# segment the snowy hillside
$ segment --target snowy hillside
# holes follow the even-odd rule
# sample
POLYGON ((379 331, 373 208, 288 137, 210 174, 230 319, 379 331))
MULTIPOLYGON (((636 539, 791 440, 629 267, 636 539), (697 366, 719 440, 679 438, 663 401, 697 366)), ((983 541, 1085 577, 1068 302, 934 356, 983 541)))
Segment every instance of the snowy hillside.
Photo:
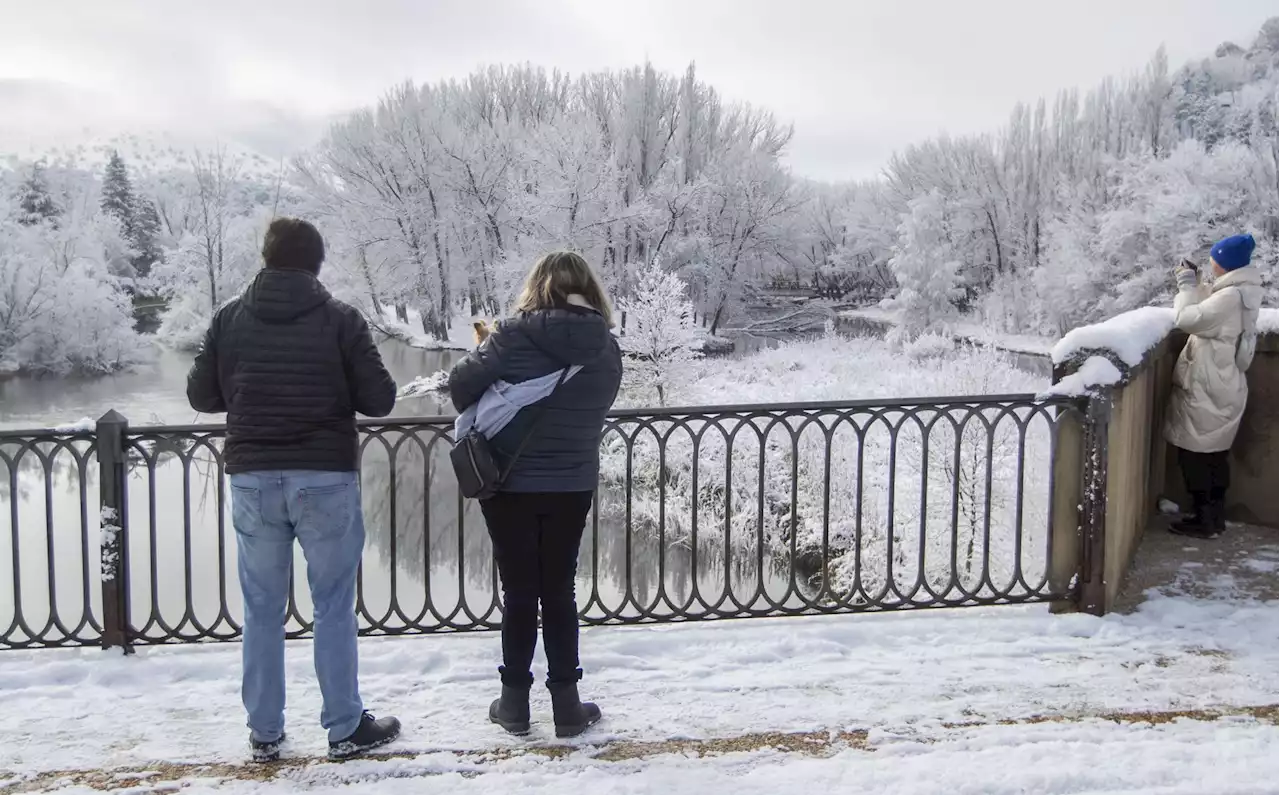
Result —
POLYGON ((100 173, 114 152, 118 152, 140 179, 177 170, 193 170, 193 152, 211 150, 218 146, 224 147, 229 157, 238 158, 243 164, 242 170, 246 178, 273 182, 282 165, 280 159, 270 157, 243 145, 209 136, 184 135, 165 131, 104 134, 83 129, 79 135, 43 136, 37 141, 27 140, 24 144, 19 135, 7 134, 0 127, 0 167, 14 168, 21 162, 43 158, 50 165, 73 167, 100 173))

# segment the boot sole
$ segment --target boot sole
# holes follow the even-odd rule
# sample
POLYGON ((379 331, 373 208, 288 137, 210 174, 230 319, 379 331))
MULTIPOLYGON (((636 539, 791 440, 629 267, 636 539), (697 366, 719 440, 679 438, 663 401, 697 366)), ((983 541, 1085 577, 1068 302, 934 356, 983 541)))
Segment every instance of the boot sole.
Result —
POLYGON ((331 748, 328 753, 328 760, 336 762, 347 761, 364 755, 371 751, 385 746, 395 741, 399 736, 399 732, 393 735, 370 744, 350 748, 350 750, 335 750, 331 748))
POLYGON ((515 736, 525 736, 529 734, 531 730, 531 724, 527 722, 520 723, 504 721, 490 716, 490 722, 500 727, 508 733, 515 736))
POLYGON ((1221 537, 1221 531, 1214 531, 1206 533, 1186 530, 1175 528, 1171 526, 1169 529, 1169 533, 1182 537, 1203 540, 1215 540, 1221 537))

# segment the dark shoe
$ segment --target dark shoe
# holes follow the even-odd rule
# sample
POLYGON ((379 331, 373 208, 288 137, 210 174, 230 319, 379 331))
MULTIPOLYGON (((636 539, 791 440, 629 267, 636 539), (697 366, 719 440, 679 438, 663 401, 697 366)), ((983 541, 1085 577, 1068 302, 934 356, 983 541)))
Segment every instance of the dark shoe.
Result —
POLYGON ((394 717, 375 719, 371 713, 365 711, 358 727, 350 736, 340 741, 329 743, 328 758, 332 761, 343 761, 363 754, 368 751, 391 743, 400 735, 401 723, 394 717))
POLYGON ((277 761, 280 756, 281 748, 287 737, 283 731, 277 739, 267 742, 257 740, 250 736, 250 741, 253 763, 267 763, 277 761))
POLYGON ((1172 533, 1183 536, 1201 539, 1209 539, 1218 538, 1219 532, 1212 526, 1212 512, 1210 506, 1210 502, 1203 493, 1196 493, 1192 495, 1193 501, 1193 511, 1191 517, 1173 522, 1169 529, 1172 533))
POLYGON ((519 736, 528 734, 530 730, 530 691, 528 687, 520 688, 503 685, 500 698, 493 701, 489 709, 489 718, 491 722, 500 726, 509 733, 519 736))
POLYGON ((559 682, 547 684, 551 695, 556 737, 564 738, 577 736, 602 719, 601 710, 593 703, 580 701, 576 682, 559 682))

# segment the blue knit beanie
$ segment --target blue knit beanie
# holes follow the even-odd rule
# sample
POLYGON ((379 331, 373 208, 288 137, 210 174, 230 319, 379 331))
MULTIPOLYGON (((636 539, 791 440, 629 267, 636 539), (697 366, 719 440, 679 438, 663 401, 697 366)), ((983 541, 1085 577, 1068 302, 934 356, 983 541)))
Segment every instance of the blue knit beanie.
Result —
POLYGON ((1210 253, 1213 260, 1225 271, 1232 271, 1249 265, 1255 246, 1255 241, 1252 235, 1248 234, 1230 236, 1222 240, 1213 246, 1210 253))

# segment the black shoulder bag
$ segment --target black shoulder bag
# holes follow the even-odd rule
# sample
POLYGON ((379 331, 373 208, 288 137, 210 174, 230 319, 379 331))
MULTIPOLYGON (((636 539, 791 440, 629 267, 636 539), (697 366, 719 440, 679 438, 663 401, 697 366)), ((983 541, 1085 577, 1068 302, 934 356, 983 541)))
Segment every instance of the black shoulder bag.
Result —
POLYGON ((459 490, 464 497, 483 501, 493 497, 500 489, 517 461, 536 431, 549 400, 564 382, 569 372, 566 366, 550 393, 534 409, 535 413, 529 429, 503 470, 498 468, 490 440, 473 427, 460 439, 456 440, 450 451, 450 458, 455 474, 459 490))

